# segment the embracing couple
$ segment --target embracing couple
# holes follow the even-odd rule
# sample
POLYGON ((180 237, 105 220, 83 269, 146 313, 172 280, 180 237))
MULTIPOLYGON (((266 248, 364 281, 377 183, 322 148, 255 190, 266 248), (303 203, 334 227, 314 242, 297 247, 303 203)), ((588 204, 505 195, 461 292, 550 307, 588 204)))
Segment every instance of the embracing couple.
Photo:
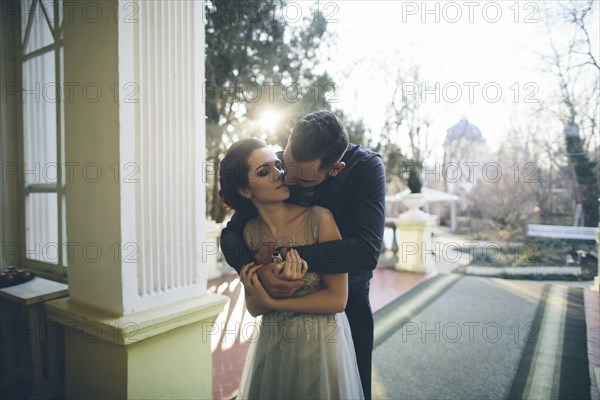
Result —
POLYGON ((238 398, 264 399, 273 398, 355 399, 371 397, 371 361, 373 345, 373 317, 369 300, 369 282, 377 262, 382 242, 385 217, 385 175, 381 156, 367 149, 350 143, 342 121, 329 111, 316 111, 303 117, 294 128, 283 153, 275 154, 259 139, 242 139, 229 148, 219 167, 220 195, 225 206, 236 212, 222 233, 221 246, 227 262, 236 269, 245 288, 246 307, 253 316, 263 315, 259 337, 251 346, 246 360, 238 398))

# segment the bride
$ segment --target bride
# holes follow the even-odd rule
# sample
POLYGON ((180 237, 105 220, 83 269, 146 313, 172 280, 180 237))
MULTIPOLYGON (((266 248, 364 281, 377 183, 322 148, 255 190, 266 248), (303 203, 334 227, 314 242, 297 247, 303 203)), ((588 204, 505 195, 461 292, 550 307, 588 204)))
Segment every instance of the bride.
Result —
MULTIPOLYGON (((363 395, 349 324, 344 312, 348 295, 348 274, 322 274, 308 272, 308 267, 294 249, 279 258, 278 271, 281 278, 292 279, 303 278, 303 285, 290 299, 273 299, 261 285, 257 272, 262 266, 251 263, 243 267, 240 277, 245 289, 247 310, 254 316, 262 315, 258 337, 251 345, 245 364, 240 385, 239 399, 298 398, 333 399, 331 398, 362 399, 363 395)), ((277 247, 297 246, 340 239, 341 235, 330 211, 318 206, 308 208, 284 202, 290 197, 289 189, 283 182, 284 173, 281 160, 259 139, 245 139, 237 142, 230 148, 220 165, 219 174, 221 199, 225 206, 239 213, 258 216, 247 223, 244 229, 246 245, 256 251, 264 244, 275 243, 277 247)))

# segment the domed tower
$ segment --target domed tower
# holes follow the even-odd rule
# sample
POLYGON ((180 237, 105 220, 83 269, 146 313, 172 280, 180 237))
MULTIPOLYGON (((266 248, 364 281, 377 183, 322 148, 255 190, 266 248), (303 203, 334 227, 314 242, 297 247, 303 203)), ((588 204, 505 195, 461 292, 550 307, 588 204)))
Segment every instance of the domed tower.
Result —
POLYGON ((477 126, 469 122, 467 118, 463 118, 448 130, 443 146, 444 148, 444 163, 442 167, 442 177, 444 181, 444 189, 446 192, 458 195, 463 195, 471 191, 478 181, 482 176, 482 172, 485 162, 489 161, 489 152, 487 143, 480 130, 477 126))

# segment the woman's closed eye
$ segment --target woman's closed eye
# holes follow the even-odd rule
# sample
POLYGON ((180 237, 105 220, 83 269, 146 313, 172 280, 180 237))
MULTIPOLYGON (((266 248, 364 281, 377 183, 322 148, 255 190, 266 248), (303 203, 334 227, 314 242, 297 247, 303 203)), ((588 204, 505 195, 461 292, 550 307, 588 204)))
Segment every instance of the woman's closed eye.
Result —
POLYGON ((271 171, 271 168, 275 169, 283 173, 284 169, 283 165, 281 161, 279 161, 272 164, 272 167, 266 165, 262 166, 258 169, 256 174, 260 177, 264 177, 268 175, 271 171))
POLYGON ((268 175, 269 173, 269 168, 267 167, 261 167, 257 172, 257 176, 262 177, 264 177, 268 175))

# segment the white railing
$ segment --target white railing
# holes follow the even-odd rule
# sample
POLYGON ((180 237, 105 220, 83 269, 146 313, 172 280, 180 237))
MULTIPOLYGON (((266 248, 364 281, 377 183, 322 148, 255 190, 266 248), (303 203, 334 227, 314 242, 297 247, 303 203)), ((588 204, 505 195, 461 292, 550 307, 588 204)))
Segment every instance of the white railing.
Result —
POLYGON ((524 275, 574 275, 576 276, 581 275, 582 271, 580 267, 564 267, 552 266, 530 267, 475 267, 466 267, 466 273, 470 275, 492 276, 507 275, 515 276, 524 275))
POLYGON ((563 239, 595 240, 595 235, 596 227, 580 227, 568 226, 548 225, 528 224, 527 236, 563 239))

